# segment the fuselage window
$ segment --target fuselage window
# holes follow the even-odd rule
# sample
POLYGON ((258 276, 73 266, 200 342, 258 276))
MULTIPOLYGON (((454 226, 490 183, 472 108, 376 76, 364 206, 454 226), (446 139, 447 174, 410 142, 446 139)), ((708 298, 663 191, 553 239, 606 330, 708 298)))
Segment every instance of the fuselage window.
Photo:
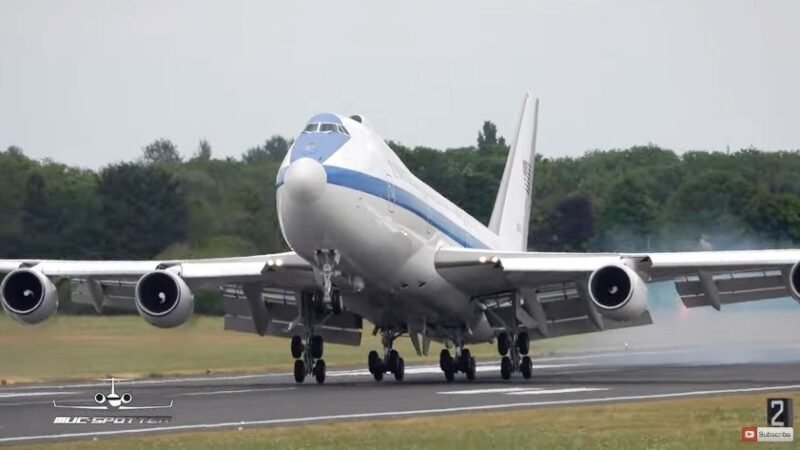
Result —
POLYGON ((349 135, 349 134, 346 128, 342 125, 338 125, 338 129, 340 133, 347 135, 349 135))
POLYGON ((304 130, 304 132, 308 133, 317 131, 317 126, 318 128, 319 123, 309 123, 304 130))
POLYGON ((336 124, 328 123, 322 123, 320 126, 320 132, 336 132, 337 128, 336 124))

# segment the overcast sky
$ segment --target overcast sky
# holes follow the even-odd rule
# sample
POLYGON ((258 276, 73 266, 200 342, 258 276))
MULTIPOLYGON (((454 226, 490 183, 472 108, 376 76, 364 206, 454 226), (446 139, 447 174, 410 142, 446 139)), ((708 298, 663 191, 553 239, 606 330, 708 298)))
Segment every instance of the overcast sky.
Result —
POLYGON ((473 144, 483 119, 494 120, 503 135, 511 136, 524 92, 532 89, 541 99, 538 151, 546 155, 578 155, 590 148, 621 148, 651 142, 679 150, 740 148, 799 149, 800 137, 800 2, 792 0, 650 1, 352 1, 297 2, 197 1, 70 1, 0 0, 0 149, 12 144, 22 147, 28 155, 92 167, 138 157, 143 146, 159 136, 173 140, 184 155, 193 153, 200 138, 209 139, 216 156, 238 155, 275 133, 293 137, 311 115, 323 111, 365 115, 382 136, 410 145, 453 147, 473 144))

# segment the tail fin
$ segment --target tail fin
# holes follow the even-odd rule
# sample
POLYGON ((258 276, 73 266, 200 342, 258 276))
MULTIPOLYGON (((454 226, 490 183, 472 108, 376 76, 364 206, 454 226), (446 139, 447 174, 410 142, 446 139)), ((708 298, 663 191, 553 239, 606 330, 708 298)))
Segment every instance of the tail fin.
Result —
POLYGON ((538 100, 527 93, 524 100, 517 132, 509 152, 501 182, 489 224, 489 228, 500 236, 501 250, 516 251, 527 251, 528 229, 530 217, 533 176, 538 109, 538 100))

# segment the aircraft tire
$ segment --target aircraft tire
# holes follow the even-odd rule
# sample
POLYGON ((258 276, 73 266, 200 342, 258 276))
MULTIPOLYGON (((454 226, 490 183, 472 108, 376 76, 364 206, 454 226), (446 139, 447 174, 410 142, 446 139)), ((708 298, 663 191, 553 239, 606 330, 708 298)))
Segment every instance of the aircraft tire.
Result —
POLYGON ((512 364, 511 360, 508 356, 504 356, 501 360, 500 370, 501 372, 501 377, 504 381, 510 379, 512 370, 512 364))
POLYGON ((397 362, 396 372, 395 370, 394 374, 396 381, 402 381, 404 377, 404 366, 405 366, 403 358, 399 358, 397 362))
POLYGON ((302 338, 296 335, 291 337, 291 351, 292 357, 296 359, 301 358, 304 350, 304 346, 302 342, 302 338))
POLYGON ((530 379, 532 375, 532 359, 528 356, 526 356, 521 359, 520 371, 524 379, 530 379))
POLYGON ((320 359, 316 363, 314 371, 315 378, 318 384, 322 384, 325 382, 326 374, 326 365, 324 360, 320 359))
POLYGON ((300 359, 296 359, 294 365, 294 378, 297 383, 303 383, 306 375, 306 370, 304 361, 300 359))

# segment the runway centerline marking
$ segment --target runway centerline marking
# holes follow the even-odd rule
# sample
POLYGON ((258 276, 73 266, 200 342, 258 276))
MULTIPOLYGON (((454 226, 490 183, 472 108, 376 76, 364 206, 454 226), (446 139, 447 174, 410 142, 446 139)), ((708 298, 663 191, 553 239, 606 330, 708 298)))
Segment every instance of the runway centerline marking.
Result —
POLYGON ((295 390, 297 387, 285 387, 281 388, 270 388, 252 389, 230 390, 210 391, 202 392, 198 392, 184 393, 172 395, 172 397, 200 396, 213 395, 235 394, 257 392, 282 391, 286 391, 295 390))
MULTIPOLYGON (((437 394, 450 395, 463 395, 480 394, 503 393, 508 393, 518 391, 526 390, 530 390, 532 388, 515 387, 511 388, 498 388, 476 389, 465 390, 447 391, 437 392, 437 394)), ((538 389, 537 387, 532 389, 538 389)))
POLYGON ((309 423, 324 421, 356 419, 363 419, 420 415, 454 413, 476 411, 486 411, 524 407, 565 405, 595 403, 606 403, 618 401, 637 400, 645 400, 699 396, 706 395, 800 389, 800 384, 731 389, 677 392, 673 393, 580 399, 576 399, 485 405, 416 410, 376 412, 290 418, 183 425, 94 432, 82 432, 23 436, 0 438, 0 443, 20 442, 35 440, 51 440, 55 439, 134 434, 171 431, 204 430, 235 427, 309 423))
POLYGON ((45 396, 68 395, 80 393, 79 391, 53 391, 49 392, 45 391, 46 392, 24 392, 20 393, 14 392, 0 392, 0 400, 4 399, 24 397, 45 396))
POLYGON ((609 388, 578 387, 576 388, 546 389, 531 389, 514 392, 505 393, 508 395, 535 395, 558 394, 574 393, 583 392, 602 391, 609 390, 609 388))
POLYGON ((471 395, 492 394, 515 395, 537 395, 560 394, 609 390, 609 388, 577 387, 573 388, 554 388, 552 389, 538 388, 513 387, 515 388, 499 388, 477 389, 450 391, 437 392, 437 394, 446 395, 471 395))

